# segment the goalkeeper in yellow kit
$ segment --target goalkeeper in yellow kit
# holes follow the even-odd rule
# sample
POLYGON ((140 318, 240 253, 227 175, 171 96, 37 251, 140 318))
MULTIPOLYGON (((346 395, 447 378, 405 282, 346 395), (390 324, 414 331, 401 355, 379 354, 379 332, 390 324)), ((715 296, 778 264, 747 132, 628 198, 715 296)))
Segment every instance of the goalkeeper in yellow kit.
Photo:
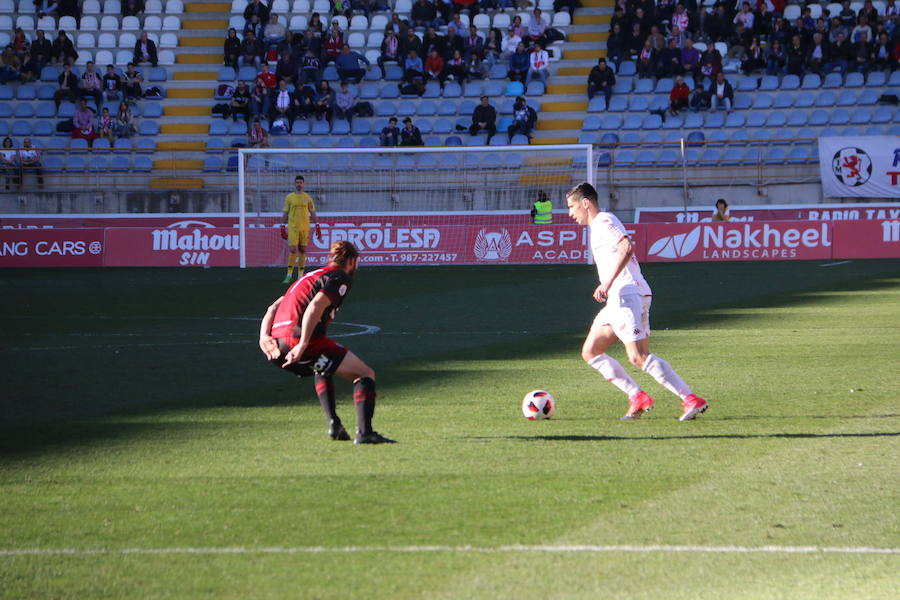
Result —
POLYGON ((281 229, 281 237, 289 242, 289 254, 287 268, 287 273, 282 283, 288 284, 292 282, 295 262, 298 264, 300 277, 302 276, 306 261, 306 247, 309 241, 310 219, 316 226, 316 237, 321 240, 321 232, 312 197, 304 191, 305 181, 303 175, 297 175, 294 180, 296 191, 286 195, 283 211, 281 229))

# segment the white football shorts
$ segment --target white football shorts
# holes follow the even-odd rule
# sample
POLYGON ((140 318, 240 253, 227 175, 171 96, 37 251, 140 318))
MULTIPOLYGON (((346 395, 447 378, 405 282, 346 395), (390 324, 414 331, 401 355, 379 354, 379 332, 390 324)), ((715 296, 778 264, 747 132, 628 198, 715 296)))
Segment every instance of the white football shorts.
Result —
POLYGON ((650 336, 650 330, 649 315, 652 297, 635 294, 629 294, 621 296, 609 298, 605 306, 595 317, 592 327, 600 327, 604 325, 609 325, 619 339, 623 342, 634 342, 650 336))

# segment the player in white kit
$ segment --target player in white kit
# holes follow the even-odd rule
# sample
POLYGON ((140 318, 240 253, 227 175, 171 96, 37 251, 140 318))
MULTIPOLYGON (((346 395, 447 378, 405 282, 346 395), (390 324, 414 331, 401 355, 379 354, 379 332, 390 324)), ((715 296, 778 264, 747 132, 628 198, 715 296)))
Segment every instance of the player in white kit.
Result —
POLYGON ((589 226, 591 251, 598 270, 600 282, 593 294, 595 301, 607 303, 594 320, 582 348, 583 359, 629 397, 630 406, 623 420, 636 419, 653 407, 654 401, 634 380, 616 360, 605 353, 617 338, 624 344, 629 361, 649 374, 658 382, 681 399, 684 411, 679 420, 688 421, 707 410, 708 403, 694 393, 666 361, 649 352, 651 290, 644 278, 634 254, 634 248, 620 220, 613 214, 599 210, 597 190, 587 182, 574 187, 567 195, 568 215, 579 224, 589 226))

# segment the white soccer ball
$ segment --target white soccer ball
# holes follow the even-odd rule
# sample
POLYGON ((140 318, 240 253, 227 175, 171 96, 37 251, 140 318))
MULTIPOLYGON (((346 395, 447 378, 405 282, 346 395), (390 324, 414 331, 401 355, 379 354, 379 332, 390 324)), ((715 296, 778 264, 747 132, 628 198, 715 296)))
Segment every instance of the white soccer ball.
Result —
POLYGON ((555 412, 556 406, 556 401, 552 394, 543 390, 534 390, 525 395, 522 404, 522 409, 524 416, 530 420, 550 419, 555 412))

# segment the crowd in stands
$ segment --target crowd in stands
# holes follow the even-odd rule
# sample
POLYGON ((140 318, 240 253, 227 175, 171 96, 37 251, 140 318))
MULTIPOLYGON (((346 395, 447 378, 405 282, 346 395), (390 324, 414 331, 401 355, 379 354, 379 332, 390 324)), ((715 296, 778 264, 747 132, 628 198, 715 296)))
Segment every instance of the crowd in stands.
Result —
MULTIPOLYGON (((793 75, 859 72, 866 74, 872 70, 896 70, 900 65, 900 11, 895 0, 887 0, 881 14, 871 0, 867 0, 858 11, 854 11, 849 0, 842 2, 839 12, 833 4, 830 11, 818 4, 803 6, 787 5, 785 0, 760 0, 716 3, 711 10, 695 1, 679 2, 672 0, 617 0, 607 43, 607 60, 618 68, 623 61, 633 61, 637 77, 674 78, 675 83, 670 94, 670 115, 689 106, 696 109, 723 107, 730 112, 734 99, 733 88, 724 73, 793 75), (693 93, 684 78, 693 79, 693 93)), ((588 75, 587 92, 589 99, 602 92, 608 106, 616 81, 614 69, 602 58, 588 75)))
MULTIPOLYGON (((415 0, 407 20, 394 13, 387 21, 377 60, 373 61, 350 45, 337 16, 367 15, 389 10, 385 0, 332 1, 331 23, 324 23, 321 13, 312 13, 305 31, 291 32, 262 0, 250 0, 245 10, 243 32, 230 28, 223 43, 224 65, 237 70, 248 65, 258 70, 253 86, 239 82, 232 95, 226 113, 237 119, 269 121, 270 133, 290 131, 295 119, 352 119, 355 114, 373 115, 371 104, 356 99, 356 85, 365 79, 386 79, 389 64, 400 67, 400 92, 406 95, 423 95, 428 81, 436 81, 442 89, 448 82, 464 83, 487 78, 500 65, 506 65, 507 79, 527 84, 533 80, 546 82, 549 76, 549 57, 545 46, 564 37, 560 32, 550 27, 540 8, 534 8, 528 25, 524 26, 519 15, 512 17, 508 31, 491 28, 483 31, 463 20, 463 14, 473 17, 481 10, 513 8, 513 0, 415 0), (326 68, 333 63, 340 81, 340 90, 334 90, 323 77, 326 68)), ((513 119, 521 133, 529 135, 537 116, 530 114, 528 119, 513 119)), ((559 9, 573 10, 579 0, 565 0, 557 3, 559 9)), ((397 139, 401 146, 404 128, 398 128, 397 135, 382 135, 381 141, 397 139)), ((484 129, 491 137, 496 129, 480 126, 473 135, 484 129)), ((410 121, 411 131, 419 131, 410 121)))

